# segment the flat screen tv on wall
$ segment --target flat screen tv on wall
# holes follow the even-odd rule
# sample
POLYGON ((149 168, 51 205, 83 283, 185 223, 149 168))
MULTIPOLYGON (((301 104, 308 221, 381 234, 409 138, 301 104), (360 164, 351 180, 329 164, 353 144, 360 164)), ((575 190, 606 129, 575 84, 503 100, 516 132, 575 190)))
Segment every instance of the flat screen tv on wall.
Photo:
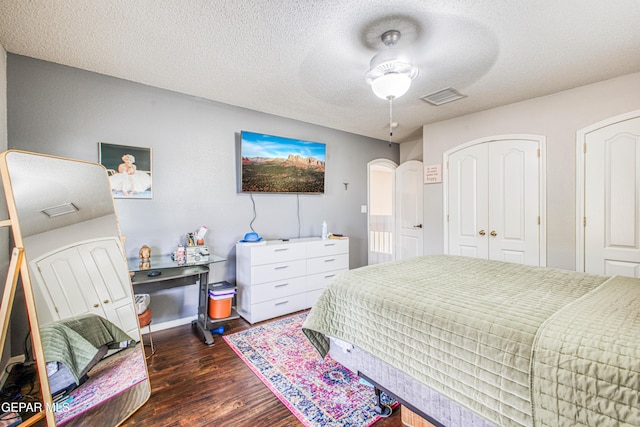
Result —
POLYGON ((241 192, 289 193, 311 193, 320 194, 324 193, 326 148, 326 144, 257 133, 241 131, 241 192))

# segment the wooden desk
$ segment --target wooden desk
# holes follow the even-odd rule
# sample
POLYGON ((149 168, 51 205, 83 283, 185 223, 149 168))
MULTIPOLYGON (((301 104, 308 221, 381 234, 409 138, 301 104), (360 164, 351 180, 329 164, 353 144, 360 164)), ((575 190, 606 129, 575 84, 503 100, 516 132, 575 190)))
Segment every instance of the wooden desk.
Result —
POLYGON ((199 288, 198 315, 196 320, 192 322, 193 329, 202 334, 204 342, 210 346, 214 344, 213 336, 210 331, 215 324, 239 317, 235 309, 233 309, 230 317, 221 319, 211 319, 208 315, 208 307, 209 273, 211 264, 227 261, 223 257, 212 255, 206 260, 180 265, 172 260, 170 255, 163 256, 151 257, 149 268, 141 268, 140 259, 128 259, 130 273, 133 273, 131 280, 135 294, 148 293, 159 290, 189 285, 197 283, 199 288), (156 270, 161 273, 156 276, 149 276, 149 271, 156 270))

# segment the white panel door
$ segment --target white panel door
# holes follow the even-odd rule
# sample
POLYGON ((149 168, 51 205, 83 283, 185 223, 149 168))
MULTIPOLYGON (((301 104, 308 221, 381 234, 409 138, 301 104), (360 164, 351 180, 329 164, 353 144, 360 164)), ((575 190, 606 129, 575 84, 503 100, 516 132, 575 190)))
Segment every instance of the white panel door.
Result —
POLYGON ((106 314, 103 309, 98 295, 95 288, 91 285, 91 280, 86 267, 80 258, 76 247, 71 247, 34 261, 37 270, 36 281, 44 296, 43 300, 49 311, 49 316, 42 312, 43 308, 38 307, 38 316, 41 322, 46 323, 56 320, 87 314, 95 314, 106 318, 106 314))
POLYGON ((67 248, 33 261, 37 270, 36 279, 49 313, 41 313, 38 307, 40 320, 46 322, 90 313, 106 318, 131 336, 134 340, 139 340, 137 317, 134 306, 128 269, 121 247, 114 238, 86 243, 67 248))
POLYGON ((396 171, 396 184, 395 189, 397 234, 398 238, 396 246, 396 255, 395 259, 404 259, 422 255, 423 253, 423 215, 424 177, 423 179, 424 169, 422 161, 410 160, 399 165, 396 171))
POLYGON ((87 266, 87 270, 100 300, 107 319, 118 326, 132 337, 137 340, 138 331, 137 314, 135 308, 127 263, 122 250, 115 240, 109 239, 88 243, 78 247, 81 257, 87 266))
POLYGON ((539 265, 539 190, 538 145, 529 141, 517 140, 503 140, 487 143, 489 156, 489 200, 488 204, 489 214, 488 238, 489 248, 489 259, 532 265, 539 265))
POLYGON ((448 234, 449 254, 488 259, 488 241, 487 237, 488 221, 488 157, 487 144, 477 144, 455 152, 448 157, 448 218, 449 230, 448 234))
POLYGON ((469 143, 444 155, 447 166, 446 183, 445 220, 446 240, 445 251, 450 254, 511 262, 530 265, 544 265, 542 253, 541 214, 543 203, 541 168, 541 139, 507 138, 469 143))
POLYGON ((636 117, 600 128, 585 135, 584 172, 585 185, 584 196, 584 247, 585 271, 597 274, 640 277, 640 117, 636 117))

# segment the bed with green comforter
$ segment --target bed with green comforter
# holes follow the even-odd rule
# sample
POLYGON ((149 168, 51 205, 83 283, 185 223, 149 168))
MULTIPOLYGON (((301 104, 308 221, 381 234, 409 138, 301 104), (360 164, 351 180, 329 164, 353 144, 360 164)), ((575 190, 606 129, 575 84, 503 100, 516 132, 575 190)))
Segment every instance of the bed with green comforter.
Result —
POLYGON ((330 283, 310 312, 302 330, 323 356, 329 351, 329 336, 352 344, 497 426, 640 426, 640 279, 600 276, 563 270, 444 255, 435 255, 365 267, 345 272, 330 283))

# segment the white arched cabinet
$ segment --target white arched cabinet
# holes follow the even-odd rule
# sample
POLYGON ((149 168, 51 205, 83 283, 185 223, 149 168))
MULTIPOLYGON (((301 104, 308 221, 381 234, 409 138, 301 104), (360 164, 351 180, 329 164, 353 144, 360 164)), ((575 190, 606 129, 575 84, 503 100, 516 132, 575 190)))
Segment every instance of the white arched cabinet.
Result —
POLYGON ((472 141, 454 148, 444 153, 443 201, 444 211, 444 253, 532 265, 546 265, 545 202, 545 140, 542 136, 522 135, 508 135, 472 141))

